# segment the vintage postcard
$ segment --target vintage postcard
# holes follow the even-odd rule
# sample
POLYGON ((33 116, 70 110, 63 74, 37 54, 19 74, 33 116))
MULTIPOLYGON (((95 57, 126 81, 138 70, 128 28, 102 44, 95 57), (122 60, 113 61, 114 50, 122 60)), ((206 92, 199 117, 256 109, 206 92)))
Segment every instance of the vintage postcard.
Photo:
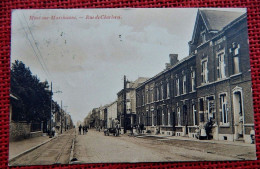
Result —
POLYGON ((206 161, 256 160, 253 99, 252 101, 251 73, 246 9, 238 8, 202 8, 132 9, 37 9, 12 11, 11 42, 10 130, 9 166, 69 164, 100 163, 206 161))

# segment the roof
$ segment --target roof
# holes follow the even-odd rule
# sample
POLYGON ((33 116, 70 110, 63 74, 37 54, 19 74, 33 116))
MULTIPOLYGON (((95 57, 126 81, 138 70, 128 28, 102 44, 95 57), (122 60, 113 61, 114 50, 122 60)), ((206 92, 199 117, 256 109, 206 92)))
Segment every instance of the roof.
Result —
POLYGON ((170 66, 170 68, 166 69, 165 69, 154 76, 150 78, 147 79, 147 80, 137 87, 138 88, 146 84, 155 79, 161 75, 170 71, 183 63, 191 58, 195 56, 196 55, 190 55, 182 59, 174 65, 170 66))
POLYGON ((208 31, 219 31, 221 30, 231 22, 240 16, 244 14, 243 12, 237 12, 223 11, 211 10, 207 10, 199 9, 199 11, 207 28, 208 28, 208 31))
POLYGON ((191 43, 193 43, 197 34, 197 33, 199 30, 198 26, 200 18, 202 18, 203 23, 205 24, 206 28, 209 32, 214 31, 214 33, 217 33, 227 26, 232 22, 244 14, 246 13, 240 12, 223 11, 213 10, 199 9, 197 15, 193 32, 191 43))
POLYGON ((139 85, 143 83, 150 78, 144 77, 140 77, 134 81, 130 86, 130 88, 135 88, 139 86, 139 85))

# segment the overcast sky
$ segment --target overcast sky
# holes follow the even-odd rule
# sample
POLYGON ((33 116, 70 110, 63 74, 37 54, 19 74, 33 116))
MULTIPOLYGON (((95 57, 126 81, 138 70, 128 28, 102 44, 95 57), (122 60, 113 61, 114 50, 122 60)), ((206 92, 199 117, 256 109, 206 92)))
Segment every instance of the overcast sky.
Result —
MULTIPOLYGON (((123 76, 126 75, 128 80, 134 81, 139 77, 151 77, 163 70, 165 67, 165 63, 169 62, 169 54, 174 53, 179 55, 179 60, 187 56, 189 50, 188 43, 191 39, 197 12, 198 9, 192 8, 188 9, 168 8, 166 9, 72 9, 26 10, 13 10, 12 16, 11 62, 18 60, 22 61, 29 67, 33 74, 38 76, 42 82, 46 80, 53 83, 53 99, 59 103, 62 101, 66 111, 71 115, 75 124, 78 119, 82 121, 93 108, 113 102, 117 99, 117 92, 123 88, 123 76), (121 17, 118 19, 97 19, 94 17, 103 15, 121 17), (77 19, 61 19, 56 17, 75 17, 77 19), (54 16, 58 19, 45 18, 54 16), (62 93, 54 93, 57 91, 62 91, 62 93)), ((217 9, 220 10, 232 10, 245 12, 245 9, 217 9)))

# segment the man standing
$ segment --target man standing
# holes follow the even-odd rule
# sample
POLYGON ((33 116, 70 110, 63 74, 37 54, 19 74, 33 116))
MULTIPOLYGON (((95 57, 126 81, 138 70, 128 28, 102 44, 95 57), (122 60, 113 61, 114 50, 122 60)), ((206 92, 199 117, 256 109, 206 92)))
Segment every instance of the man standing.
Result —
POLYGON ((81 131, 82 127, 80 123, 79 128, 79 135, 81 135, 81 131))

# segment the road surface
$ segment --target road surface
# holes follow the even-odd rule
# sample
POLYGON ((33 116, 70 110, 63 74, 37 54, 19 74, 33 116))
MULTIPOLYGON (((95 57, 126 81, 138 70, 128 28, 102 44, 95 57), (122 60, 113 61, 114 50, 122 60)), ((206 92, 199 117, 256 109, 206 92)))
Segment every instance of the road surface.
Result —
POLYGON ((77 135, 75 142, 74 158, 76 158, 78 163, 96 163, 105 162, 109 163, 114 162, 158 162, 181 161, 212 161, 241 160, 245 159, 250 160, 256 159, 255 152, 255 145, 245 144, 225 144, 213 142, 205 142, 178 140, 174 140, 165 138, 147 137, 140 138, 127 136, 125 135, 117 137, 113 136, 104 136, 103 132, 99 132, 94 130, 90 130, 86 135, 77 135))
POLYGON ((111 136, 104 136, 104 133, 93 130, 91 130, 85 135, 79 135, 75 133, 75 128, 53 139, 45 144, 14 159, 8 162, 10 166, 38 165, 62 164, 87 163, 100 163, 133 162, 162 162, 185 161, 215 161, 238 160, 256 160, 255 145, 251 144, 217 141, 202 141, 187 139, 182 141, 181 137, 136 137, 125 135, 120 135, 119 137, 111 136))
POLYGON ((10 161, 9 160, 9 165, 12 166, 36 165, 41 165, 62 164, 68 164, 70 159, 71 148, 73 140, 75 137, 75 129, 73 129, 63 134, 58 137, 56 137, 50 141, 43 145, 35 149, 16 158, 10 161))

